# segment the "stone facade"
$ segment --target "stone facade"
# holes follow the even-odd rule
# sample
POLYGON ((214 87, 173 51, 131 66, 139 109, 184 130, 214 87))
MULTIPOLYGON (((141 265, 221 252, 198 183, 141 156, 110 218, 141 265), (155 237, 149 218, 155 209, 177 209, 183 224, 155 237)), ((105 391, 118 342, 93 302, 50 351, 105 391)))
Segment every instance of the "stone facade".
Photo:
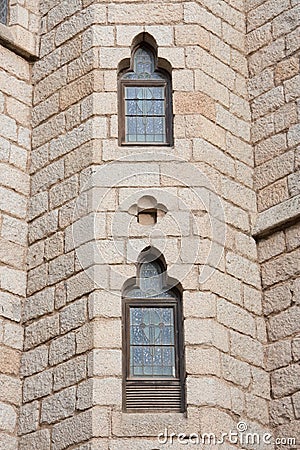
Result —
POLYGON ((249 93, 252 115, 252 137, 255 161, 254 182, 257 193, 257 207, 259 212, 256 228, 258 239, 258 253, 261 270, 263 294, 263 309, 267 324, 268 344, 265 350, 265 366, 270 375, 271 386, 270 423, 275 429, 278 436, 292 436, 299 425, 299 393, 299 355, 296 350, 299 337, 299 303, 297 286, 299 282, 299 222, 299 165, 298 161, 299 143, 299 48, 298 29, 299 5, 295 2, 259 2, 256 8, 249 10, 247 18, 248 22, 249 80, 249 93))
POLYGON ((17 426, 18 408, 22 402, 22 385, 20 377, 20 366, 23 346, 22 305, 26 295, 26 264, 28 227, 27 220, 28 198, 30 190, 30 179, 28 171, 31 143, 31 114, 32 86, 30 80, 30 68, 26 60, 1 45, 0 52, 0 64, 1 68, 0 77, 1 90, 0 97, 0 240, 0 309, 1 313, 0 332, 0 365, 1 369, 0 382, 1 435, 0 439, 2 447, 12 449, 17 447, 17 426))
MULTIPOLYGON (((0 240, 0 370, 0 449, 79 450, 143 450, 183 448, 179 440, 163 445, 156 439, 167 427, 169 433, 230 433, 242 420, 251 432, 273 434, 272 445, 264 443, 246 448, 275 448, 275 437, 296 437, 299 414, 299 231, 299 185, 298 181, 299 107, 297 100, 299 57, 297 46, 297 0, 254 0, 143 2, 76 0, 41 0, 38 13, 35 2, 11 1, 8 26, 1 26, 0 70, 0 240), (150 244, 164 254, 170 276, 182 283, 183 301, 186 386, 186 413, 125 413, 122 408, 122 288, 130 277, 136 277, 136 263, 142 250, 150 244), (131 58, 132 45, 140 39, 156 44, 159 63, 172 68, 174 127, 174 147, 119 146, 118 142, 118 72, 131 58), (168 211, 151 227, 138 224, 135 212, 146 196, 153 198, 168 211)), ((241 442, 237 447, 227 442, 226 449, 245 448, 241 442)))

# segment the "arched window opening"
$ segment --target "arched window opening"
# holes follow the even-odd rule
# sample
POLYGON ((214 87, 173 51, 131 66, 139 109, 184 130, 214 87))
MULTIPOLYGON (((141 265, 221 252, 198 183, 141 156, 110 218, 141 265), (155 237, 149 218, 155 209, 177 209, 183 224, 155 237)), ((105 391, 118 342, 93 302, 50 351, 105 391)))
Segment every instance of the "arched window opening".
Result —
POLYGON ((147 411, 151 410, 176 411, 184 411, 184 374, 181 299, 180 291, 176 287, 168 289, 166 269, 160 259, 151 260, 147 259, 141 261, 138 267, 137 277, 124 292, 123 301, 124 326, 123 339, 124 363, 124 410, 129 411, 147 411))
POLYGON ((172 117, 171 88, 170 75, 164 70, 157 67, 157 58, 154 49, 146 43, 142 43, 137 46, 133 52, 131 60, 131 66, 121 73, 119 79, 119 91, 120 89, 119 102, 120 107, 119 122, 120 144, 133 145, 171 145, 172 133, 172 117))

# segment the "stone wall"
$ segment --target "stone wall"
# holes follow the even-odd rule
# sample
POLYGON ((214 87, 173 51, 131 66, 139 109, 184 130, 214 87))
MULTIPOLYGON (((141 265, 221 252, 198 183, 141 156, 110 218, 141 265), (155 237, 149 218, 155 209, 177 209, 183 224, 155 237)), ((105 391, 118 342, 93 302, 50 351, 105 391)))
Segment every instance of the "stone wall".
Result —
MULTIPOLYGON (((258 197, 258 211, 262 212, 279 205, 278 209, 287 208, 293 198, 299 199, 299 157, 297 147, 299 143, 299 90, 299 45, 298 32, 299 4, 295 1, 278 1, 248 1, 247 30, 247 38, 249 57, 249 92, 253 122, 252 131, 252 138, 254 145, 255 167, 255 185, 258 197)), ((272 214, 275 219, 277 209, 273 208, 272 214)))
POLYGON ((270 423, 275 429, 278 437, 296 437, 299 426, 299 350, 299 291, 298 287, 299 265, 299 149, 300 134, 299 121, 299 26, 297 29, 299 14, 299 4, 295 1, 250 1, 248 3, 247 28, 247 37, 249 56, 249 91, 253 124, 252 129, 252 138, 254 145, 255 171, 255 188, 257 192, 259 215, 254 229, 258 239, 258 250, 262 273, 262 283, 264 292, 263 309, 267 321, 268 339, 269 343, 266 350, 266 369, 270 372, 271 384, 270 423))
MULTIPOLYGON (((85 441, 92 437, 91 386, 89 382, 92 339, 88 305, 88 294, 93 290, 93 282, 83 271, 75 253, 72 232, 72 224, 80 215, 89 219, 87 202, 80 203, 76 212, 76 204, 81 183, 80 177, 81 171, 93 162, 95 147, 100 148, 99 137, 104 132, 98 130, 93 118, 86 117, 82 98, 102 88, 102 73, 98 70, 94 52, 82 52, 83 33, 95 22, 102 19, 105 7, 99 4, 84 8, 80 1, 57 2, 41 3, 41 19, 43 26, 41 35, 40 58, 33 67, 32 78, 34 87, 33 98, 33 129, 30 171, 31 179, 31 194, 28 217, 29 225, 28 275, 27 296, 23 311, 25 333, 24 350, 22 361, 23 387, 23 405, 20 417, 20 448, 59 449, 66 448, 74 442, 85 441)), ((94 158, 100 160, 100 154, 94 158)))
POLYGON ((299 429, 299 398, 300 384, 299 347, 300 343, 299 332, 300 313, 299 302, 299 224, 277 232, 259 241, 258 251, 262 269, 262 280, 264 291, 264 299, 263 308, 267 321, 268 339, 269 343, 266 350, 266 368, 270 373, 271 383, 270 423, 276 430, 278 436, 283 437, 287 436, 296 437, 299 429))
POLYGON ((205 2, 141 3, 97 3, 75 0, 66 2, 49 2, 41 4, 42 28, 40 58, 33 68, 34 93, 32 154, 31 159, 31 198, 29 212, 29 245, 27 298, 24 307, 25 343, 22 367, 24 377, 23 406, 21 418, 21 448, 40 448, 61 450, 93 440, 94 448, 115 450, 126 447, 136 450, 156 447, 158 433, 168 426, 170 432, 229 432, 242 417, 255 430, 264 430, 268 424, 269 379, 264 369, 263 356, 266 334, 261 305, 260 280, 255 243, 250 234, 256 208, 256 199, 252 184, 253 158, 250 142, 250 111, 247 99, 247 62, 245 54, 245 15, 241 1, 217 3, 205 2), (127 414, 122 412, 121 317, 121 294, 124 281, 135 274, 135 263, 141 250, 150 243, 164 253, 170 274, 180 280, 184 289, 183 304, 184 308, 187 382, 187 414, 127 414), (118 147, 117 112, 117 76, 119 62, 129 57, 133 38, 142 32, 150 34, 158 44, 158 57, 167 59, 171 65, 174 94, 174 148, 118 147), (169 212, 155 227, 158 236, 136 223, 127 211, 146 193, 151 193, 166 205, 169 212), (200 190, 202 205, 190 187, 200 190), (214 273, 208 280, 202 274, 212 269, 214 273), (201 249, 196 255, 192 252, 194 243, 201 249), (182 165, 177 156, 183 157, 189 164, 182 165), (117 161, 111 170, 106 163, 117 161), (221 237, 226 230, 226 241, 221 237))
POLYGON ((7 20, 6 24, 0 24, 0 41, 6 46, 10 48, 15 52, 27 58, 37 58, 39 53, 39 36, 40 26, 39 1, 27 0, 7 0, 8 5, 7 20))
POLYGON ((27 208, 29 192, 29 183, 28 166, 30 147, 31 123, 31 108, 32 88, 30 82, 30 68, 28 62, 0 45, 0 373, 0 440, 2 448, 13 449, 17 448, 17 420, 18 408, 21 403, 22 388, 20 377, 20 367, 21 353, 23 346, 23 328, 21 322, 21 311, 26 292, 27 217, 27 208))

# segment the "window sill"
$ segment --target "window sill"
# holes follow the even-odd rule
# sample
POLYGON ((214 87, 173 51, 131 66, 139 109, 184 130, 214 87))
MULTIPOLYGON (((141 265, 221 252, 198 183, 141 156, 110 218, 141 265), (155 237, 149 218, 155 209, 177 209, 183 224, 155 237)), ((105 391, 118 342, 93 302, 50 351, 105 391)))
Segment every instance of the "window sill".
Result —
POLYGON ((0 43, 4 46, 16 53, 24 57, 29 60, 34 60, 38 59, 38 41, 36 36, 31 32, 25 29, 18 25, 8 26, 0 23, 0 43))

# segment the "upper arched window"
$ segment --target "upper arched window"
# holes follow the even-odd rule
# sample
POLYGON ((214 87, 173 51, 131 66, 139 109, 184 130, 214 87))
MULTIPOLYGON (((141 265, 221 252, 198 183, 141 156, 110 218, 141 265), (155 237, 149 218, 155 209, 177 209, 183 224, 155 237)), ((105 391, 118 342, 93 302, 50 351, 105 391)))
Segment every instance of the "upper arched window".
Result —
POLYGON ((151 250, 144 250, 146 259, 142 260, 138 267, 137 278, 133 279, 125 291, 123 298, 123 315, 124 319, 123 336, 124 366, 124 407, 127 411, 162 410, 184 411, 184 380, 181 298, 180 292, 177 287, 168 286, 167 282, 166 269, 160 259, 151 260, 151 250))
POLYGON ((6 25, 7 21, 8 5, 8 0, 0 0, 0 23, 1 23, 6 25))
POLYGON ((148 44, 142 42, 134 51, 131 60, 131 66, 120 74, 119 81, 120 96, 119 100, 120 106, 119 122, 120 144, 149 145, 171 145, 172 133, 172 119, 171 88, 170 77, 167 72, 157 67, 157 60, 155 52, 148 44))

